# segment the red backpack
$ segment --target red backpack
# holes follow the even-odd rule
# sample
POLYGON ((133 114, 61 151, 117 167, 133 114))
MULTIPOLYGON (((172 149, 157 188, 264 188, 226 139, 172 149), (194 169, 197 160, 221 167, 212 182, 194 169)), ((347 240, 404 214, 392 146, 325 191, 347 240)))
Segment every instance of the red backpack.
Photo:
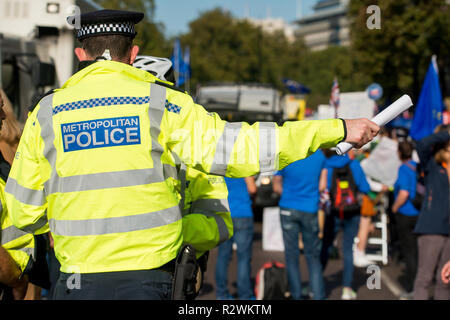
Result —
POLYGON ((337 213, 340 219, 346 219, 360 213, 360 204, 358 198, 358 190, 349 164, 348 164, 341 168, 334 168, 333 170, 331 187, 330 194, 332 212, 337 213))

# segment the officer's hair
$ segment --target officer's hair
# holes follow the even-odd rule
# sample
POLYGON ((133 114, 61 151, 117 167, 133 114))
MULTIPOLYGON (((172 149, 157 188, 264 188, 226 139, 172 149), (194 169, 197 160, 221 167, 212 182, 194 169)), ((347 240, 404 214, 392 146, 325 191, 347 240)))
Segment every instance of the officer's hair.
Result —
POLYGON ((399 142, 398 147, 399 155, 401 160, 403 161, 411 159, 414 148, 410 141, 405 140, 401 142, 399 142))
POLYGON ((106 49, 109 49, 112 60, 124 60, 128 56, 131 49, 133 40, 131 37, 119 35, 103 35, 101 36, 90 37, 81 41, 82 47, 91 57, 96 58, 102 55, 106 49))

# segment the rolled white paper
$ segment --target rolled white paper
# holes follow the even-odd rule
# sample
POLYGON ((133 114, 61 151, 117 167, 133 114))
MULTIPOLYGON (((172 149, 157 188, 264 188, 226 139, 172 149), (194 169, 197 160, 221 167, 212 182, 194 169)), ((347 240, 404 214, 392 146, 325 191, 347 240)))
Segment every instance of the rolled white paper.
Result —
MULTIPOLYGON (((371 120, 379 126, 382 126, 389 122, 413 105, 411 98, 405 94, 398 99, 373 118, 371 120)), ((336 154, 341 155, 349 151, 353 146, 352 144, 345 142, 340 142, 336 147, 336 154)))

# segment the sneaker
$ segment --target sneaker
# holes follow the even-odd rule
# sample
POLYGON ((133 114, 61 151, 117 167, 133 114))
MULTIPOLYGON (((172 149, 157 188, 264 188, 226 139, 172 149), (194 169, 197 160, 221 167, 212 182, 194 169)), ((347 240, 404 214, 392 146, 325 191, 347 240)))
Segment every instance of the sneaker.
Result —
POLYGON ((353 262, 354 266, 362 268, 366 267, 374 263, 374 262, 368 259, 365 254, 364 251, 358 250, 356 247, 355 250, 353 252, 353 262))
POLYGON ((349 288, 343 288, 343 290, 341 298, 343 300, 355 300, 357 296, 356 292, 353 289, 349 288))
POLYGON ((413 292, 406 292, 402 293, 399 297, 400 300, 413 300, 413 292))
POLYGON ((313 293, 310 289, 308 285, 307 287, 303 287, 302 290, 302 297, 309 298, 309 299, 313 299, 314 297, 313 293))

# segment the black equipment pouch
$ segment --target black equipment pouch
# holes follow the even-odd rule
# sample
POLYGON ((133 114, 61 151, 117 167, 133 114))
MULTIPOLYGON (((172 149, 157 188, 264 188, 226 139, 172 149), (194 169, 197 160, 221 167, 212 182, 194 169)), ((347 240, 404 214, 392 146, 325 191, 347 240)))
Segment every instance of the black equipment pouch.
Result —
POLYGON ((199 266, 197 262, 196 256, 196 252, 194 247, 188 244, 182 247, 176 259, 172 290, 172 300, 193 300, 197 297, 198 293, 197 286, 197 278, 199 271, 199 266))

